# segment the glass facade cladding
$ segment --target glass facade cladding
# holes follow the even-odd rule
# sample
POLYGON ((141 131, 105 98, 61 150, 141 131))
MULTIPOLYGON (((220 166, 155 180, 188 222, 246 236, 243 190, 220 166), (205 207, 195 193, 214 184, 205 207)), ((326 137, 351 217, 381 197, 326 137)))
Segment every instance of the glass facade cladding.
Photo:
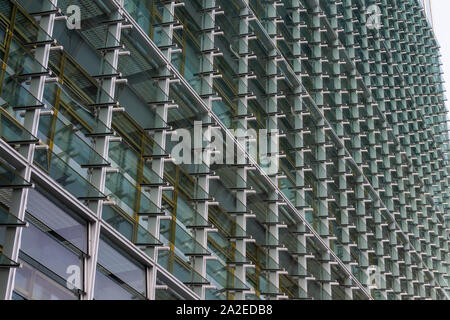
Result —
POLYGON ((5 299, 284 299, 443 300, 449 298, 449 140, 439 49, 420 0, 107 0, 0 0, 0 298, 5 299))

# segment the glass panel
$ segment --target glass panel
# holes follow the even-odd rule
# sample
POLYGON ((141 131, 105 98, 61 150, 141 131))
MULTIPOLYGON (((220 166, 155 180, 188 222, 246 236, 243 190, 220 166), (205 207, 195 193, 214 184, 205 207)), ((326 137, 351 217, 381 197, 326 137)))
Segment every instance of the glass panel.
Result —
POLYGON ((94 297, 95 300, 143 300, 144 297, 131 288, 129 288, 126 284, 103 267, 99 265, 97 267, 95 280, 94 297))
POLYGON ((135 243, 137 246, 144 247, 159 245, 161 245, 161 242, 156 239, 153 235, 149 233, 146 229, 139 225, 137 225, 137 234, 135 243))
POLYGON ((133 222, 126 218, 124 214, 119 213, 120 209, 113 206, 108 206, 104 205, 102 211, 102 218, 115 229, 118 231, 129 240, 132 241, 133 237, 133 222))
POLYGON ((1 206, 0 207, 0 227, 3 226, 25 226, 25 222, 22 221, 10 213, 5 209, 1 206))
MULTIPOLYGON (((30 47, 34 47, 38 44, 52 43, 53 41, 52 37, 50 36, 43 30, 38 26, 36 21, 26 18, 22 13, 18 12, 16 19, 15 27, 19 29, 25 45, 30 47)), ((25 5, 33 3, 35 1, 23 1, 24 6, 25 5)))
POLYGON ((42 0, 38 1, 34 0, 17 0, 18 3, 31 15, 38 14, 36 13, 49 12, 56 11, 56 7, 48 0, 42 0))
POLYGON ((171 273, 178 279, 182 282, 188 285, 198 284, 208 284, 210 283, 199 274, 187 263, 183 261, 176 255, 171 251, 160 251, 158 255, 158 264, 159 264, 171 273))
POLYGON ((217 286, 218 290, 232 290, 234 289, 239 290, 248 290, 249 288, 234 275, 232 269, 216 260, 207 260, 207 278, 212 284, 217 286))
POLYGON ((119 173, 108 173, 106 180, 106 192, 110 198, 114 200, 121 209, 132 217, 133 217, 135 212, 141 215, 151 215, 160 214, 161 210, 153 203, 147 194, 137 188, 130 180, 125 177, 122 173, 118 172, 119 173))
POLYGON ((0 266, 3 267, 18 267, 19 265, 20 264, 16 263, 1 253, 0 254, 0 266))
MULTIPOLYGON (((50 229, 43 230, 32 223, 38 223, 37 221, 33 221, 28 227, 23 230, 22 237, 21 250, 28 256, 29 256, 38 263, 47 268, 58 276, 70 283, 76 288, 81 289, 83 284, 82 278, 83 272, 83 263, 81 258, 67 247, 53 237, 50 229)), ((28 218, 26 220, 30 222, 28 218)))
POLYGON ((21 124, 11 117, 7 112, 0 108, 0 137, 10 144, 31 143, 37 143, 39 140, 30 133, 24 128, 23 128, 21 124))
POLYGON ((68 85, 57 83, 46 84, 45 97, 45 102, 51 105, 56 104, 51 97, 56 97, 59 93, 59 104, 64 108, 60 108, 57 115, 68 120, 75 126, 86 136, 93 135, 91 136, 100 135, 112 135, 112 131, 101 121, 94 115, 89 105, 93 103, 94 100, 88 101, 87 99, 74 92, 68 85), (72 115, 68 111, 75 113, 77 118, 72 115))
POLYGON ((39 123, 39 132, 38 136, 43 142, 52 147, 52 150, 61 158, 66 158, 70 157, 82 167, 104 167, 109 165, 109 162, 103 158, 82 139, 75 133, 73 124, 69 123, 65 123, 55 116, 49 115, 41 115, 39 123))
POLYGON ((22 265, 22 268, 18 268, 16 272, 15 285, 15 289, 23 299, 36 300, 75 300, 79 298, 76 294, 65 288, 59 283, 25 262, 21 261, 22 265))
POLYGON ((0 188, 14 188, 27 187, 31 187, 31 184, 27 182, 18 174, 16 170, 4 163, 0 162, 0 188))
POLYGON ((106 197, 101 193, 88 181, 50 150, 40 149, 35 150, 34 163, 41 167, 44 170, 58 183, 76 197, 81 200, 88 200, 105 199, 106 197))
MULTIPOLYGON (((155 300, 184 300, 177 292, 169 287, 166 289, 156 289, 155 292, 155 300)), ((160 279, 159 275, 158 273, 157 280, 157 285, 167 285, 164 281, 160 279)))
POLYGON ((209 254, 208 250, 201 245, 193 238, 189 232, 185 231, 186 230, 175 221, 171 220, 162 220, 160 223, 160 240, 166 244, 170 242, 174 246, 176 251, 181 252, 186 256, 197 255, 197 256, 209 254))
POLYGON ((76 215, 67 207, 48 193, 40 188, 36 189, 30 189, 28 198, 27 211, 36 218, 44 223, 55 232, 70 242, 85 253, 87 253, 87 223, 76 217, 76 215))
MULTIPOLYGON (((22 45, 20 39, 16 36, 14 34, 11 40, 10 49, 8 56, 8 65, 5 70, 11 75, 16 77, 17 81, 23 82, 27 78, 32 75, 43 75, 48 73, 48 70, 35 60, 31 53, 25 49, 22 45)), ((6 66, 6 63, 3 64, 6 66)))
MULTIPOLYGON (((34 96, 28 91, 29 87, 24 80, 20 81, 14 70, 8 65, 4 62, 0 60, 4 69, 3 78, 2 93, 1 91, 2 106, 13 114, 15 110, 24 110, 43 107, 42 103, 34 96)), ((18 121, 22 120, 16 116, 15 117, 18 121)))
POLYGON ((116 277, 141 294, 145 296, 146 288, 146 281, 145 268, 132 260, 130 257, 112 244, 111 241, 102 236, 100 240, 98 255, 98 263, 104 268, 108 270, 116 277))

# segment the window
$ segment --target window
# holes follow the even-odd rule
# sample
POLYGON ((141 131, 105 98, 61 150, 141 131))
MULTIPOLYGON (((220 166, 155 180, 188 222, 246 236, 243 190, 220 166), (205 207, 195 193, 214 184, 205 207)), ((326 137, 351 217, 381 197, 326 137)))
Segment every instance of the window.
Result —
POLYGON ((26 217, 29 226, 23 230, 21 248, 19 257, 24 267, 17 270, 17 277, 15 288, 17 294, 26 299, 78 299, 83 289, 84 257, 87 252, 87 223, 41 188, 29 189, 29 198, 26 217))
POLYGON ((49 199, 50 195, 43 190, 38 188, 37 190, 33 189, 29 190, 27 210, 31 215, 45 224, 53 231, 68 241, 82 252, 87 253, 87 223, 78 217, 68 208, 53 198, 53 202, 49 199))
POLYGON ((98 261, 95 284, 94 298, 99 300, 118 299, 144 299, 146 294, 146 278, 145 267, 136 262, 124 252, 118 248, 106 237, 102 236, 100 240, 98 256, 98 261))
POLYGON ((79 298, 76 293, 64 287, 56 281, 30 265, 22 261, 23 268, 16 269, 15 290, 13 297, 16 300, 28 299, 37 300, 75 300, 79 298))

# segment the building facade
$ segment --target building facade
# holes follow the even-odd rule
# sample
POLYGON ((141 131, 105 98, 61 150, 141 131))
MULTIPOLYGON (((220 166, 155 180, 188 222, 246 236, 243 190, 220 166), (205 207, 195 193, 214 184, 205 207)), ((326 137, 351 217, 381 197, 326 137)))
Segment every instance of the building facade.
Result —
POLYGON ((426 17, 427 15, 428 20, 432 27, 434 26, 432 11, 432 5, 431 0, 420 0, 423 8, 425 11, 426 17))
POLYGON ((0 57, 3 61, 0 82, 0 247, 0 295, 2 299, 142 299, 447 299, 449 295, 449 145, 439 53, 434 35, 418 0, 89 0, 0 0, 0 57))

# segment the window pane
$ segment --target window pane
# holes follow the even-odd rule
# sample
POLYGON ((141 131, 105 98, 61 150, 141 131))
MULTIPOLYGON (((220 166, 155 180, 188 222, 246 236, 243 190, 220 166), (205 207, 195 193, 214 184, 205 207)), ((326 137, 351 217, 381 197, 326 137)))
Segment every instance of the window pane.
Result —
POLYGON ((118 283, 97 269, 95 283, 94 299, 99 300, 129 300, 140 299, 141 297, 134 294, 127 290, 118 283))
POLYGON ((29 193, 29 199, 27 207, 27 211, 50 228, 84 252, 87 253, 87 232, 86 223, 83 223, 68 213, 70 209, 58 203, 56 199, 49 200, 50 195, 43 191, 38 191, 30 188, 29 193))
POLYGON ((100 240, 98 258, 98 263, 121 280, 140 293, 145 295, 146 288, 145 281, 146 283, 145 271, 144 267, 134 262, 124 253, 120 250, 114 247, 110 241, 103 237, 100 240))
POLYGON ((36 261, 49 269, 62 278, 68 281, 81 290, 82 282, 83 266, 80 257, 42 231, 31 223, 30 223, 28 228, 24 229, 22 239, 22 245, 21 250, 36 261))
POLYGON ((74 300, 78 297, 72 292, 63 287, 39 271, 27 264, 22 262, 23 266, 22 268, 18 268, 16 272, 15 289, 20 296, 16 295, 18 299, 21 296, 26 299, 43 300, 74 300))

